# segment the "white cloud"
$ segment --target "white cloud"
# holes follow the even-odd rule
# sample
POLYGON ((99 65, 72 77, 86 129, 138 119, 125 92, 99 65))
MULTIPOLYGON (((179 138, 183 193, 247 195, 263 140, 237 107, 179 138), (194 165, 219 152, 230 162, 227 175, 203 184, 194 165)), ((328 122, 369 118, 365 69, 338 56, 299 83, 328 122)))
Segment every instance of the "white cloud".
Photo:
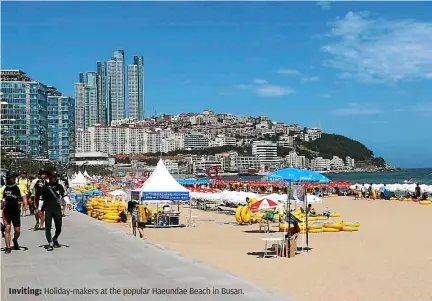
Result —
POLYGON ((341 107, 336 109, 331 112, 335 115, 343 116, 364 115, 374 115, 380 113, 380 111, 376 106, 368 104, 349 103, 346 107, 341 107))
POLYGON ((315 4, 321 7, 321 9, 325 10, 329 10, 331 8, 332 2, 330 1, 319 1, 315 4))
POLYGON ((259 79, 255 79, 253 82, 258 85, 263 85, 268 83, 267 80, 259 79))
POLYGON ((297 70, 293 69, 281 69, 277 70, 277 73, 287 75, 295 76, 299 76, 300 74, 301 73, 297 70))
POLYGON ((367 12, 349 12, 342 18, 338 18, 329 24, 331 29, 327 36, 330 41, 322 47, 322 51, 326 52, 330 57, 323 63, 328 66, 342 71, 340 76, 349 74, 354 78, 363 82, 394 83, 404 80, 417 80, 431 77, 432 69, 432 22, 423 22, 410 19, 394 20, 388 20, 381 18, 374 18, 367 12))
POLYGON ((309 82, 315 82, 319 81, 319 77, 317 76, 314 76, 310 77, 304 77, 302 78, 302 82, 306 83, 309 82))
POLYGON ((426 75, 425 73, 425 78, 430 79, 432 79, 432 73, 427 73, 426 75))
POLYGON ((254 91, 258 96, 267 97, 277 97, 292 94, 294 93, 294 91, 288 88, 283 87, 278 85, 259 85, 254 91))

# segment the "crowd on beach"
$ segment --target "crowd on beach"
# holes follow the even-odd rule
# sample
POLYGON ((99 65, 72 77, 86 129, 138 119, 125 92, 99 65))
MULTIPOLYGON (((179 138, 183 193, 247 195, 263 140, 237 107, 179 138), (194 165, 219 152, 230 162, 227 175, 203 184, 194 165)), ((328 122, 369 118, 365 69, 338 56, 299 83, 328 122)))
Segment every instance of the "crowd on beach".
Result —
MULTIPOLYGON (((363 185, 355 185, 355 189, 351 189, 351 194, 357 199, 370 199, 368 200, 382 199, 389 200, 393 194, 391 192, 385 184, 378 189, 374 189, 372 185, 361 184, 363 185)), ((423 201, 428 199, 429 195, 428 191, 422 191, 420 184, 417 183, 413 192, 409 191, 410 190, 403 191, 399 198, 412 199, 412 201, 423 201)))

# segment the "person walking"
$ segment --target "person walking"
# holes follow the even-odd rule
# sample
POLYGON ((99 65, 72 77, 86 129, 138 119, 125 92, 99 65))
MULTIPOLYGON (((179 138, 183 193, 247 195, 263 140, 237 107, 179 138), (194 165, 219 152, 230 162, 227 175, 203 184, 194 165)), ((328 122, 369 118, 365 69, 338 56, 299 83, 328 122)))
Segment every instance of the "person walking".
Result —
POLYGON ((34 203, 36 224, 35 225, 34 230, 40 230, 44 229, 44 220, 45 222, 44 213, 40 210, 39 209, 39 202, 42 192, 43 189, 47 183, 47 176, 48 172, 43 170, 39 170, 38 176, 31 184, 29 189, 34 190, 34 203))
POLYGON ((45 233, 48 244, 47 250, 51 251, 55 248, 61 247, 58 241, 62 228, 62 203, 65 196, 65 191, 63 187, 59 182, 57 173, 54 172, 48 175, 49 182, 40 190, 42 191, 39 202, 39 210, 45 213, 45 233), (55 226, 55 233, 53 237, 51 233, 52 223, 53 219, 55 226))
POLYGON ((59 182, 63 187, 65 191, 65 197, 63 198, 62 207, 62 217, 65 217, 65 211, 68 203, 70 193, 69 183, 68 178, 66 174, 63 174, 61 177, 59 182))
MULTIPOLYGON (((21 190, 22 189, 26 195, 26 196, 28 200, 30 196, 29 191, 30 193, 30 182, 27 175, 27 172, 23 171, 22 171, 18 179, 17 183, 21 190)), ((26 210, 23 209, 23 204, 21 201, 21 213, 23 217, 26 216, 26 210)))
POLYGON ((6 182, 4 186, 0 188, 0 199, 2 202, 2 217, 5 229, 4 238, 5 236, 5 254, 11 253, 11 226, 13 223, 14 229, 14 235, 13 242, 14 250, 19 250, 18 238, 20 237, 20 224, 21 220, 20 209, 21 211, 20 205, 21 199, 23 204, 23 210, 27 210, 27 198, 25 192, 17 185, 16 180, 16 175, 10 172, 5 175, 6 182))

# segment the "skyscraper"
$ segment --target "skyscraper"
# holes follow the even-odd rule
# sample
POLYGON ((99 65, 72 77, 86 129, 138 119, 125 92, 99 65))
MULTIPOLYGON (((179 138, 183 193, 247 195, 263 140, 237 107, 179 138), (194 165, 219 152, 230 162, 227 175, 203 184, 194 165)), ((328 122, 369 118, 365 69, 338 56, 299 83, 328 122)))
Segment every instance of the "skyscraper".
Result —
POLYGON ((97 91, 98 89, 98 123, 103 125, 107 125, 108 116, 107 103, 108 105, 107 90, 107 64, 106 62, 98 61, 97 64, 98 86, 97 91))
POLYGON ((1 148, 18 149, 27 154, 33 156, 46 156, 48 147, 47 130, 47 86, 28 77, 25 72, 18 70, 1 70, 1 80, 0 85, 2 94, 1 105, 1 148))
POLYGON ((64 96, 53 87, 48 87, 47 95, 48 105, 48 159, 58 161, 67 162, 74 151, 75 142, 75 123, 74 116, 75 110, 74 99, 68 96, 64 96))
POLYGON ((144 71, 143 56, 133 56, 133 64, 127 65, 127 76, 128 104, 128 118, 134 118, 140 120, 144 120, 144 71))
POLYGON ((107 80, 108 88, 108 105, 110 109, 109 112, 109 117, 108 124, 112 121, 124 119, 125 117, 125 83, 124 76, 125 78, 124 69, 124 50, 115 50, 112 57, 110 61, 107 62, 108 72, 107 80))
POLYGON ((84 73, 80 73, 79 77, 80 79, 80 83, 75 84, 75 96, 76 104, 75 123, 77 128, 85 129, 99 123, 98 89, 98 76, 96 72, 86 72, 84 73))
POLYGON ((75 125, 76 129, 85 129, 85 84, 83 83, 75 83, 74 87, 75 105, 75 125))

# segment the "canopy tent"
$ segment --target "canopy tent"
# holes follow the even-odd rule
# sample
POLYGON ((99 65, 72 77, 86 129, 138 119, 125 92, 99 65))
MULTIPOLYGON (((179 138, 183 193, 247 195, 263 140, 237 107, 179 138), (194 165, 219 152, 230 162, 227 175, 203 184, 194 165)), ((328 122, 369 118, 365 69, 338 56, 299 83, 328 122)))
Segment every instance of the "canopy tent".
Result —
POLYGON ((79 172, 76 177, 75 177, 70 181, 70 185, 73 187, 78 186, 82 186, 86 185, 88 181, 87 180, 81 172, 79 172))
POLYGON ((91 178, 89 174, 88 174, 86 170, 85 170, 83 174, 85 176, 83 177, 90 178, 91 178))
POLYGON ((186 201, 190 199, 189 190, 184 187, 175 180, 169 172, 164 164, 162 159, 160 159, 155 169, 149 177, 139 189, 132 191, 133 192, 139 192, 140 200, 145 201, 155 201, 159 200, 172 201, 186 201))
POLYGON ((276 171, 272 173, 267 176, 268 181, 277 181, 298 182, 310 182, 329 183, 330 179, 317 172, 308 170, 304 170, 292 168, 281 169, 276 171))

